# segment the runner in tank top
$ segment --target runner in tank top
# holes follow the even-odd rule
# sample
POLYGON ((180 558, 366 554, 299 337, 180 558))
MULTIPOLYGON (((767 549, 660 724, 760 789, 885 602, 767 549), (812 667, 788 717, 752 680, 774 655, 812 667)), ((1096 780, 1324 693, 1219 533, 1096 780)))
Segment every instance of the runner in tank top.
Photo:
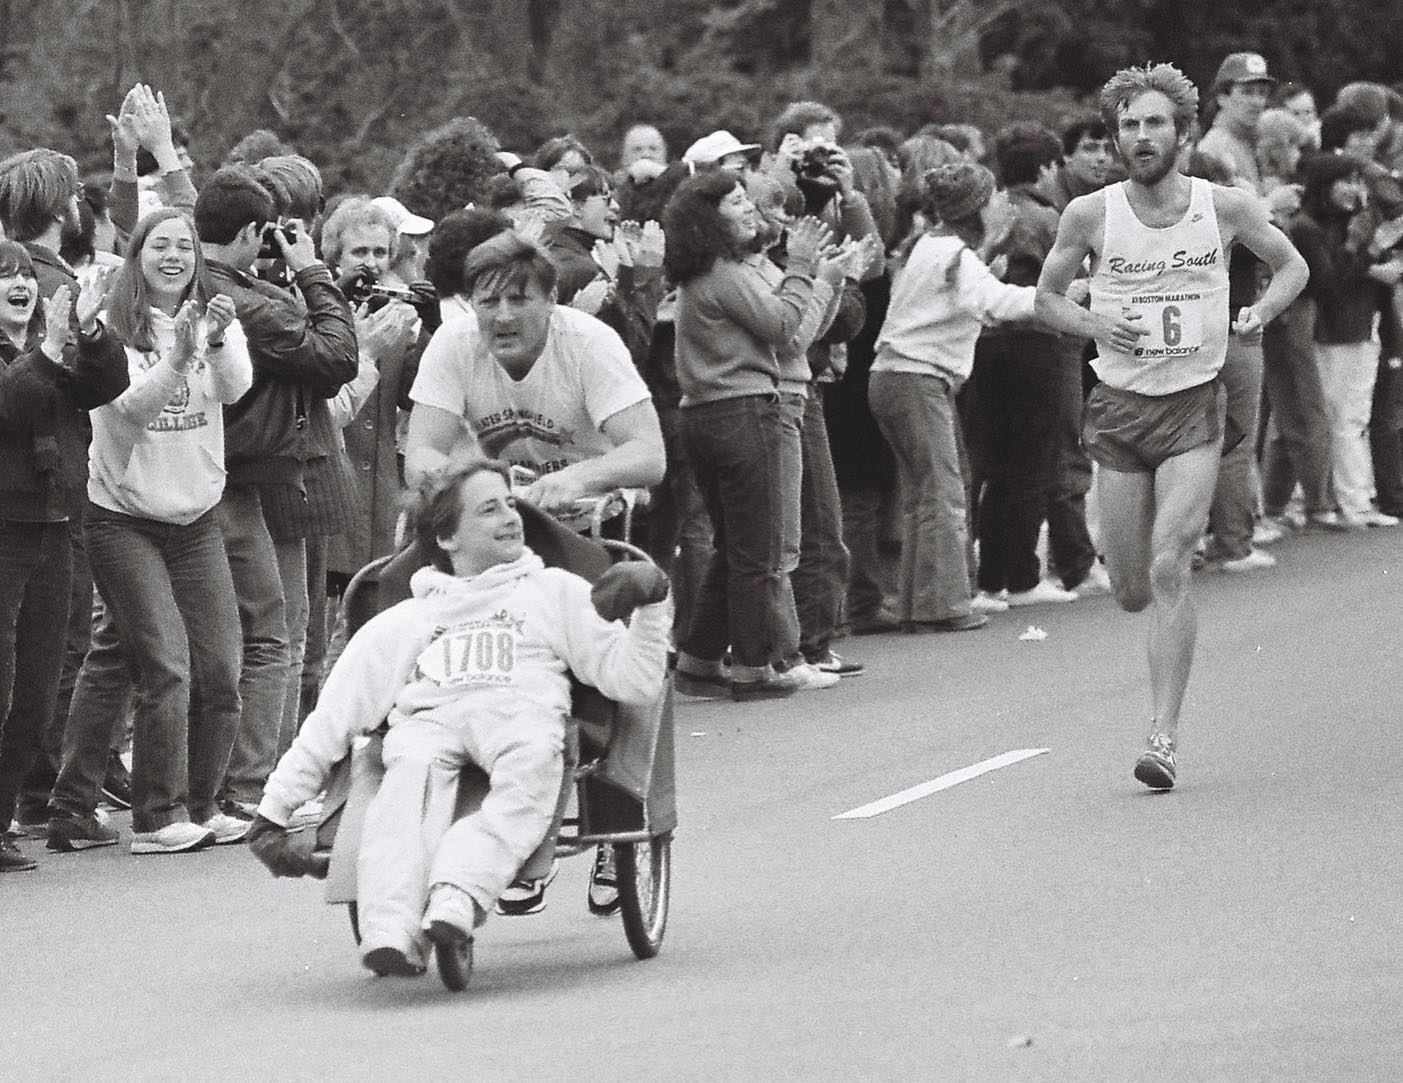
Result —
POLYGON ((1037 315, 1056 330, 1095 338, 1099 355, 1093 365, 1101 380, 1087 402, 1083 436, 1097 464, 1104 552, 1117 603, 1128 612, 1150 609, 1149 662, 1153 716, 1148 747, 1136 762, 1134 776, 1152 789, 1170 789, 1175 782, 1177 728, 1196 638, 1196 617, 1189 591, 1191 555, 1206 523, 1226 428, 1230 440, 1243 438, 1225 418, 1225 394, 1217 379, 1231 334, 1252 335, 1273 319, 1297 296, 1308 278, 1305 262, 1249 194, 1184 176, 1175 166, 1198 106, 1198 90, 1175 66, 1164 64, 1119 71, 1102 89, 1100 105, 1130 179, 1072 201, 1062 216, 1057 242, 1045 262, 1037 292, 1037 315), (1227 255, 1240 242, 1267 264, 1273 277, 1263 296, 1229 323, 1227 255), (1066 290, 1087 258, 1092 270, 1090 311, 1066 299, 1066 290))

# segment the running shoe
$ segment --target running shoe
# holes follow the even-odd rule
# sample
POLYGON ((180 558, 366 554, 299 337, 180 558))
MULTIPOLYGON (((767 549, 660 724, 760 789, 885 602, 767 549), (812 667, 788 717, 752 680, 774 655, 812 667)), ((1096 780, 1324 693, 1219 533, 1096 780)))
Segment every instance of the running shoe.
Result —
POLYGON ((1005 612, 1010 608, 1009 603, 1002 595, 1002 591, 998 594, 980 590, 971 600, 971 609, 976 612, 987 613, 998 613, 1005 612))
POLYGON ((495 906, 496 913, 503 916, 525 916, 541 912, 545 907, 546 890, 556 877, 559 871, 559 860, 552 860, 550 869, 546 876, 538 879, 518 879, 512 882, 498 900, 495 906))
POLYGON ((618 882, 614 848, 611 844, 605 843, 598 846, 595 862, 591 871, 588 890, 588 910, 596 916, 611 916, 620 909, 618 882))
POLYGON ((119 831, 107 822, 106 818, 95 815, 79 817, 63 815, 49 819, 46 845, 49 850, 63 852, 72 852, 116 844, 119 838, 119 831))
POLYGON ((1278 563, 1275 557, 1261 549, 1252 548, 1244 557, 1223 560, 1217 564, 1220 570, 1226 573, 1233 574, 1274 567, 1278 563))
POLYGON ((37 863, 21 851, 8 833, 0 833, 0 872, 7 872, 30 871, 37 868, 37 863))
POLYGON ((1006 595, 1007 604, 1011 607, 1019 607, 1055 603, 1064 603, 1076 601, 1078 596, 1075 591, 1067 590, 1047 580, 1041 580, 1033 587, 1025 591, 1009 591, 1006 595))
POLYGON ((199 826, 213 834, 215 845, 235 844, 243 841, 251 826, 252 821, 220 812, 217 812, 199 826))
POLYGON ((1173 739, 1162 733, 1152 733, 1148 741, 1147 749, 1136 762, 1134 770, 1134 777, 1149 788, 1157 790, 1169 790, 1174 786, 1176 778, 1175 747, 1173 739))
POLYGON ((401 949, 387 946, 371 949, 363 954, 362 961, 364 966, 380 977, 394 976, 399 977, 418 977, 426 971, 423 963, 410 957, 401 949))
POLYGON ((809 664, 823 673, 835 674, 841 678, 859 675, 865 671, 865 664, 847 659, 830 649, 825 656, 809 664))
POLYGON ((131 854, 185 853, 200 850, 215 844, 216 834, 203 825, 197 825, 187 821, 175 821, 155 831, 133 833, 130 848, 131 854))

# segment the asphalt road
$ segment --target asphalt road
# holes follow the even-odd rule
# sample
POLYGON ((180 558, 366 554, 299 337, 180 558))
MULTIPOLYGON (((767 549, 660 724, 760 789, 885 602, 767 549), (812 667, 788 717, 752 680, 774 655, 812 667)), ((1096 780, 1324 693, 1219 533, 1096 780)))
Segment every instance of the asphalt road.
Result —
POLYGON ((1398 765, 1403 629, 1403 530, 1283 541, 1275 572, 1198 576, 1201 638, 1181 736, 1179 787, 1153 796, 1130 778, 1149 717, 1143 651, 1146 618, 1121 615, 1107 597, 1003 615, 976 634, 853 640, 844 646, 870 668, 835 689, 772 704, 683 704, 677 715, 682 822, 674 846, 674 906, 662 955, 635 962, 617 921, 592 918, 584 909, 586 858, 567 862, 542 915, 492 922, 478 935, 477 968, 467 994, 448 994, 435 979, 376 980, 360 968, 342 909, 322 905, 319 884, 271 880, 241 846, 180 857, 131 857, 123 848, 42 858, 39 871, 0 878, 0 1079, 448 1078, 501 1079, 1384 1080, 1403 1077, 1398 765), (866 819, 834 816, 1009 751, 1049 751, 866 819), (1040 642, 1018 640, 1030 622, 1048 632, 1040 642))

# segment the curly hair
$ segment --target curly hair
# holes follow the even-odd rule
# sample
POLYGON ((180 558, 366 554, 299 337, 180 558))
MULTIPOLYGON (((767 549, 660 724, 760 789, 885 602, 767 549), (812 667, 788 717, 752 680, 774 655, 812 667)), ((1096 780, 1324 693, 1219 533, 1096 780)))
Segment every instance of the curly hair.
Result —
POLYGON ((770 150, 776 150, 787 134, 802 135, 810 126, 833 124, 837 133, 841 134, 841 118, 833 109, 817 101, 803 100, 789 103, 771 124, 768 136, 770 150))
POLYGON ((440 296, 445 298, 466 293, 464 270, 466 258, 474 248, 497 234, 512 229, 512 222, 501 212, 484 208, 471 208, 450 213, 438 223, 430 236, 425 275, 435 288, 440 296))
POLYGON ((343 255, 345 236, 354 229, 376 227, 385 230, 392 256, 397 247, 398 232, 394 223, 383 209, 374 205, 369 195, 353 195, 340 200, 322 225, 320 247, 323 260, 331 268, 339 267, 343 255))
POLYGON ((496 156, 500 148, 497 139, 487 127, 474 117, 459 117, 423 134, 409 148, 393 175, 389 192, 412 212, 437 222, 452 212, 484 202, 491 179, 506 168, 496 156))
POLYGON ((1119 130, 1119 115, 1134 99, 1147 92, 1158 92, 1168 98, 1173 107, 1173 118, 1176 134, 1182 135, 1190 131, 1197 118, 1199 103, 1198 88, 1175 66, 1166 62, 1140 67, 1128 67, 1116 72, 1103 87, 1099 96, 1100 113, 1112 135, 1119 130))
POLYGON ((1272 108, 1264 111, 1259 120, 1256 136, 1255 153, 1262 175, 1288 180, 1292 179, 1289 167, 1292 151, 1305 147, 1310 142, 1310 135, 1305 126, 1284 108, 1272 108))
POLYGON ((255 168, 277 199, 281 196, 279 213, 311 224, 324 206, 322 177, 316 165, 304 156, 289 154, 263 158, 255 168))
POLYGON ((719 258, 736 259, 741 255, 729 225, 719 212, 720 202, 741 184, 734 175, 726 171, 706 171, 682 183, 664 209, 663 222, 666 241, 664 268, 667 278, 675 284, 680 285, 707 273, 719 258))

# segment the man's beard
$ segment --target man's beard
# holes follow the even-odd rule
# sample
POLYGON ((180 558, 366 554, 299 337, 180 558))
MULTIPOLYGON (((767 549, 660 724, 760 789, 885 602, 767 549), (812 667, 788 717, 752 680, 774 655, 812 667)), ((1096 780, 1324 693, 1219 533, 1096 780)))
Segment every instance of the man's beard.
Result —
POLYGON ((1176 165, 1177 157, 1173 154, 1158 154, 1156 158, 1145 160, 1132 153, 1126 161, 1128 173, 1132 180, 1147 187, 1156 184, 1172 172, 1176 165))

